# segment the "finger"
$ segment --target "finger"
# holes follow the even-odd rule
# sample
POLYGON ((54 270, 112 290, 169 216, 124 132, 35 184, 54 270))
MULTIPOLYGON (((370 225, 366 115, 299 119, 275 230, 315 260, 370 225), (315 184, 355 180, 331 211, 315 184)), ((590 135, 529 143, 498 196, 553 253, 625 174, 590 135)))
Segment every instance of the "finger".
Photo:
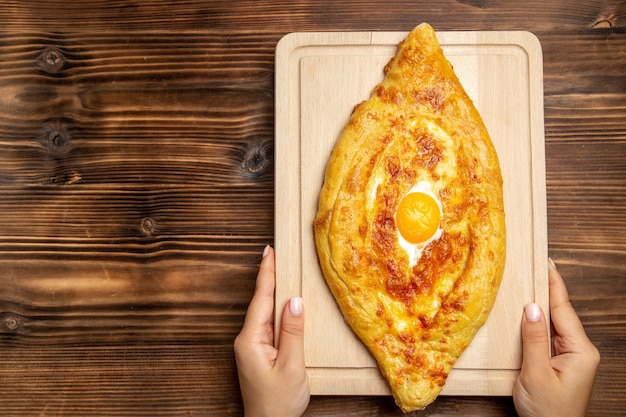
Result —
POLYGON ((274 250, 268 246, 264 250, 264 255, 261 262, 257 276, 254 294, 248 308, 244 324, 244 328, 251 326, 265 325, 269 323, 273 323, 274 311, 275 264, 274 250))
POLYGON ((595 359, 590 361, 591 366, 596 366, 599 359, 599 355, 597 350, 588 337, 578 315, 571 304, 565 282, 552 262, 549 267, 550 298, 551 310, 551 320, 555 331, 554 342, 555 352, 557 356, 566 353, 584 353, 595 359))
POLYGON ((522 371, 527 372, 533 370, 547 371, 550 367, 550 344, 545 316, 542 310, 538 304, 532 303, 525 306, 522 322, 522 371))
POLYGON ((566 338, 582 338, 587 339, 581 322, 577 314, 571 304, 565 283, 561 275, 551 263, 549 266, 549 280, 550 306, 551 318, 556 334, 566 338))
POLYGON ((304 368, 304 314, 302 300, 300 297, 292 297, 286 305, 283 311, 280 328, 277 364, 284 366, 292 366, 298 368, 304 368))
POLYGON ((549 281, 550 303, 551 308, 560 306, 569 303, 569 295, 563 279, 562 277, 552 262, 549 262, 548 275, 549 281))

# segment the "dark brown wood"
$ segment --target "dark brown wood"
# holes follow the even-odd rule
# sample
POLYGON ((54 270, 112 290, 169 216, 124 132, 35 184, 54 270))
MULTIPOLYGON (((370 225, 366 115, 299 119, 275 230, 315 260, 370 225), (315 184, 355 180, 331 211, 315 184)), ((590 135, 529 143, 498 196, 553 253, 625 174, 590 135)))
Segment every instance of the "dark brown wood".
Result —
MULTIPOLYGON (((494 1, 488 0, 371 2, 355 1, 314 2, 224 1, 83 1, 5 1, 0 9, 0 356, 0 409, 3 416, 179 416, 242 415, 232 345, 246 311, 263 245, 273 242, 273 153, 274 49, 281 36, 291 31, 408 30, 425 20, 439 30, 530 30, 541 39, 544 65, 549 251, 565 277, 575 306, 603 357, 588 416, 621 416, 626 406, 626 208, 626 2, 593 0, 574 5, 569 1, 494 1)), ((401 416, 389 397, 313 397, 308 416, 401 416)), ((499 416, 516 415, 510 398, 442 397, 418 416, 499 416)))

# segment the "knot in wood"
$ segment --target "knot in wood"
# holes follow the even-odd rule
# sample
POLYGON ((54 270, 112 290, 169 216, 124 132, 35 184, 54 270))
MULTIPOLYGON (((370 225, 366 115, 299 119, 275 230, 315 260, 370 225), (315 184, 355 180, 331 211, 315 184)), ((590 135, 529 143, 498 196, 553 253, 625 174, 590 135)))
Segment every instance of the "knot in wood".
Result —
POLYGON ((13 317, 11 317, 6 320, 7 329, 8 328, 14 331, 18 326, 18 322, 17 318, 13 317))
POLYGON ((63 69, 65 62, 65 58, 61 51, 57 48, 53 47, 47 47, 42 53, 39 58, 39 63, 43 70, 49 73, 57 73, 63 69))
POLYGON ((270 163, 270 159, 268 157, 268 153, 262 143, 256 143, 251 145, 250 145, 245 154, 244 159, 242 165, 245 172, 250 175, 257 175, 263 171, 268 167, 270 163))
POLYGON ((5 329, 11 332, 13 332, 17 331, 20 325, 20 320, 18 316, 14 314, 8 313, 7 313, 4 318, 3 322, 5 329))
POLYGON ((69 129, 71 125, 69 121, 60 119, 53 119, 45 121, 38 136, 40 143, 50 151, 59 151, 72 141, 72 137, 69 129))
POLYGON ((616 19, 614 15, 603 15, 599 17, 593 22, 592 21, 591 27, 595 29, 602 29, 611 28, 615 27, 616 23, 616 19))
POLYGON ((156 228, 154 220, 148 217, 142 220, 141 228, 142 228, 143 233, 150 236, 155 234, 155 230, 156 228))
POLYGON ((56 148, 62 148, 67 141, 67 133, 63 131, 57 130, 51 130, 48 135, 48 139, 49 147, 53 149, 56 148))

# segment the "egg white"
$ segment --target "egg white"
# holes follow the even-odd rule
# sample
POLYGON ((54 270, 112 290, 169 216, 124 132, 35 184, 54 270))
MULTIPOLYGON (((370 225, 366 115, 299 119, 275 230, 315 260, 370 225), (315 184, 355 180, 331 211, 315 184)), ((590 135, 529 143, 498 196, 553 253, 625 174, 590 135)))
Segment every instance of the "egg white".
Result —
MULTIPOLYGON (((415 244, 410 242, 403 238, 399 231, 397 233, 398 242, 401 248, 407 253, 409 260, 409 265, 411 268, 418 263, 423 253, 424 248, 431 242, 440 238, 443 233, 440 222, 439 226, 435 233, 426 241, 415 244)), ((411 188, 405 195, 416 192, 420 192, 431 196, 437 203, 439 207, 441 217, 443 217, 442 205, 438 197, 433 193, 431 185, 428 181, 420 181, 411 188)))

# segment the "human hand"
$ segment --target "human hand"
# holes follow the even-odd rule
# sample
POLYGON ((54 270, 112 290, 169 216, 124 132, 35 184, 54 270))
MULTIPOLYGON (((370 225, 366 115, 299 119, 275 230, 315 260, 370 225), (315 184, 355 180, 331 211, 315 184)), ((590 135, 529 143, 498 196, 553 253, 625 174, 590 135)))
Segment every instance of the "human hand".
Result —
POLYGON ((525 307, 522 323, 522 343, 523 357, 521 371, 514 387, 513 398, 517 412, 522 417, 584 417, 589 402, 600 357, 597 349, 588 338, 580 320, 570 302, 564 280, 551 262, 549 268, 549 291, 551 320, 554 327, 553 343, 555 356, 551 357, 546 319, 540 307, 535 304, 530 304, 525 307))
POLYGON ((241 331, 235 340, 234 347, 245 417, 292 417, 301 416, 308 406, 310 395, 308 378, 305 370, 303 337, 304 331, 304 318, 301 297, 292 297, 283 309, 278 347, 274 342, 274 309, 275 263, 274 250, 268 246, 264 251, 256 283, 255 292, 247 310, 245 321, 241 331))

